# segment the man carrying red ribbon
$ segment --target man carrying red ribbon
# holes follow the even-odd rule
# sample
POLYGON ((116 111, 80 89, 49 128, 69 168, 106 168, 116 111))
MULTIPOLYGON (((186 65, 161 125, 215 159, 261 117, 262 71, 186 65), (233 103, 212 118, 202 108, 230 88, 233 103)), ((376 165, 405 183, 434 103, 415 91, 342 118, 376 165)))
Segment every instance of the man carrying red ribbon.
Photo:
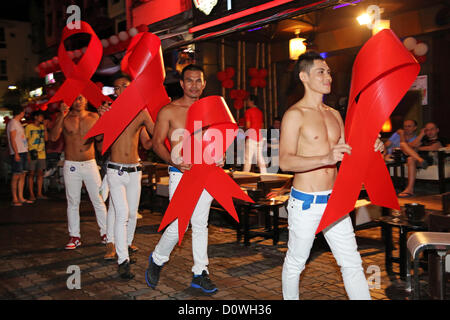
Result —
MULTIPOLYGON (((221 129, 231 127, 229 111, 224 104, 212 97, 199 100, 206 84, 203 69, 195 65, 188 65, 182 70, 180 83, 184 93, 183 97, 162 108, 158 115, 154 130, 153 143, 153 149, 163 160, 170 164, 169 171, 169 193, 170 203, 159 229, 168 226, 149 258, 149 266, 145 275, 147 284, 154 289, 158 283, 161 269, 168 260, 171 253, 176 244, 181 240, 190 220, 192 227, 192 243, 194 266, 192 267, 193 277, 191 287, 198 288, 210 294, 218 290, 209 278, 207 249, 208 241, 208 220, 210 207, 214 196, 226 208, 230 211, 234 210, 230 195, 226 194, 229 199, 220 194, 220 185, 225 188, 229 187, 229 193, 236 197, 247 200, 251 200, 240 195, 238 191, 242 192, 236 184, 237 192, 233 187, 233 180, 218 167, 222 165, 223 152, 215 151, 211 164, 197 164, 187 152, 187 141, 194 141, 197 132, 201 134, 205 130, 205 136, 214 124, 221 122, 211 121, 209 130, 202 126, 196 131, 194 119, 202 121, 206 118, 214 118, 216 109, 220 119, 224 119, 221 129), (165 146, 165 138, 170 139, 172 153, 165 146), (203 108, 211 101, 214 105, 209 108, 203 108), (206 104, 199 103, 206 99, 206 104), (216 179, 211 183, 211 177, 216 179), (226 179, 231 179, 231 185, 226 179)), ((200 139, 200 146, 203 156, 205 148, 204 140, 200 139)), ((232 127, 237 127, 234 122, 232 127)), ((194 153, 193 158, 198 155, 194 153)))
MULTIPOLYGON (((351 154, 351 147, 345 143, 343 122, 339 112, 323 104, 323 95, 330 93, 332 80, 329 67, 323 58, 315 52, 308 52, 299 57, 297 65, 299 76, 305 88, 305 94, 303 98, 288 109, 283 117, 281 128, 280 151, 280 166, 282 170, 295 172, 291 193, 288 204, 289 242, 282 273, 282 279, 283 299, 288 300, 299 300, 299 283, 300 275, 306 264, 315 236, 315 231, 327 204, 337 174, 336 163, 342 160, 345 153, 351 154)), ((347 293, 351 299, 370 299, 369 289, 362 266, 362 261, 357 246, 350 216, 342 220, 324 233, 326 239, 341 269, 347 293)), ((376 147, 380 148, 383 144, 379 142, 376 147)))

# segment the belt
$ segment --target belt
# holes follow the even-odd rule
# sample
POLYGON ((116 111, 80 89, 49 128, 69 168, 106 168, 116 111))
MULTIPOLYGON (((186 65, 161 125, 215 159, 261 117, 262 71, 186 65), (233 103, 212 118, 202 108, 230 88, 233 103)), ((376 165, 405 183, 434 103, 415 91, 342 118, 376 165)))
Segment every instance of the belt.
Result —
POLYGON ((173 172, 182 173, 178 168, 171 166, 169 166, 169 172, 173 172))
POLYGON ((312 203, 318 204, 322 204, 327 203, 331 193, 327 195, 313 195, 301 192, 297 190, 293 189, 291 189, 291 196, 296 199, 302 201, 303 201, 302 207, 303 211, 309 209, 312 203))
POLYGON ((112 164, 108 164, 107 167, 108 168, 115 169, 119 171, 131 173, 129 172, 135 172, 142 171, 142 166, 130 167, 125 167, 117 165, 112 164))

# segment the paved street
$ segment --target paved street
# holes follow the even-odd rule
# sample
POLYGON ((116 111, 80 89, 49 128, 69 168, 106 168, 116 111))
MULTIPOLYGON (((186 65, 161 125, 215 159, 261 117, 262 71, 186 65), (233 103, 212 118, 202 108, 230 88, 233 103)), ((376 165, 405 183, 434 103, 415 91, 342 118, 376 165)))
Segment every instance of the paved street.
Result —
MULTIPOLYGON (((192 277, 191 268, 192 264, 191 231, 187 231, 181 246, 177 246, 171 255, 171 259, 162 270, 160 282, 156 289, 148 288, 144 278, 148 255, 162 235, 157 232, 162 216, 159 212, 142 211, 143 218, 138 221, 134 243, 140 249, 136 255, 137 263, 131 266, 136 278, 127 282, 117 277, 117 263, 104 261, 105 246, 101 242, 92 207, 87 196, 83 196, 81 207, 81 236, 82 246, 71 252, 63 249, 68 239, 64 194, 51 194, 51 200, 38 200, 35 204, 11 208, 7 195, 2 196, 0 212, 0 299, 15 300, 27 299, 48 300, 89 300, 93 299, 108 300, 114 299, 159 300, 281 300, 281 271, 286 248, 287 234, 283 232, 279 246, 273 246, 272 241, 255 237, 249 247, 236 243, 235 231, 216 213, 212 216, 209 231, 209 253, 211 278, 220 290, 214 295, 205 294, 189 287, 192 277), (67 282, 72 275, 78 266, 81 273, 81 288, 69 290, 67 282)), ((371 293, 373 300, 405 300, 409 297, 404 290, 404 282, 399 280, 398 275, 388 276, 384 264, 384 248, 379 227, 357 232, 357 239, 367 277, 372 285, 371 293), (377 289, 377 270, 380 276, 377 289)), ((301 278, 300 296, 304 300, 347 300, 339 269, 331 253, 323 242, 316 241, 311 253, 311 257, 301 278)), ((398 267, 394 265, 394 271, 398 271, 398 267)))

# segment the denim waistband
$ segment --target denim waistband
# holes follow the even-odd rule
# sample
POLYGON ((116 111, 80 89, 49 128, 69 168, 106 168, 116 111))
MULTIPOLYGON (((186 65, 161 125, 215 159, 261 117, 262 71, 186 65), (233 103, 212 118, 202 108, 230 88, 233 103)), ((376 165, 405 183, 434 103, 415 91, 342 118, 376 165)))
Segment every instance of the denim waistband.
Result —
POLYGON ((169 172, 173 172, 182 173, 178 168, 171 166, 169 166, 169 172))
POLYGON ((319 204, 323 204, 327 203, 331 193, 322 195, 317 195, 306 193, 304 193, 293 188, 291 188, 291 196, 296 199, 302 201, 303 201, 302 207, 303 211, 309 209, 312 203, 319 204))

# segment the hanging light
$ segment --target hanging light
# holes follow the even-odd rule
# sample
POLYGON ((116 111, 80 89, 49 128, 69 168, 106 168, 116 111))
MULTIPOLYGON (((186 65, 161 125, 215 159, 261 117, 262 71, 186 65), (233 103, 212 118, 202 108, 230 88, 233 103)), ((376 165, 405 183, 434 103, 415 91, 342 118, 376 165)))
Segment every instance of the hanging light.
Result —
POLYGON ((306 52, 306 47, 304 43, 303 42, 307 39, 299 37, 300 31, 300 29, 297 29, 295 33, 296 34, 296 38, 294 38, 290 39, 289 43, 289 47, 290 59, 293 60, 297 60, 300 55, 306 52))
POLYGON ((381 131, 385 133, 390 132, 391 132, 392 128, 392 126, 390 118, 389 117, 383 125, 381 131))
POLYGON ((370 18, 369 14, 365 13, 357 17, 357 20, 360 25, 368 25, 371 21, 371 16, 370 18))
POLYGON ((390 20, 379 20, 377 24, 373 27, 372 31, 372 35, 374 35, 380 31, 384 29, 390 29, 390 20))

